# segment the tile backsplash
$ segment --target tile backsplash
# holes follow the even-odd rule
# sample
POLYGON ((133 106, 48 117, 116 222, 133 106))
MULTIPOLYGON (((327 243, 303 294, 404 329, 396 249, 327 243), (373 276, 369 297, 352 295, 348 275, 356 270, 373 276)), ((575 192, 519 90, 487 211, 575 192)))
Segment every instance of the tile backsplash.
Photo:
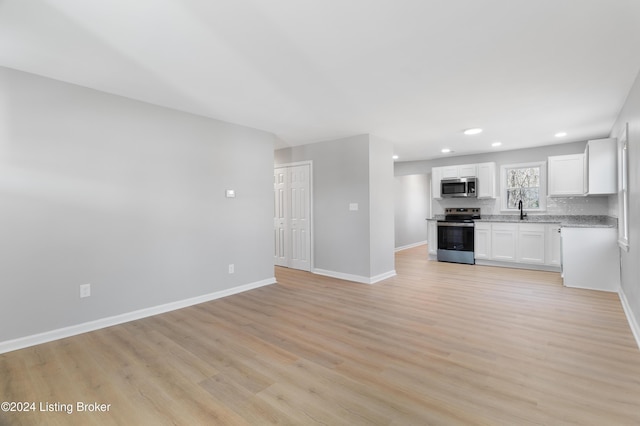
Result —
POLYGON ((609 211, 609 196, 594 196, 592 197, 547 197, 547 210, 546 214, 555 215, 608 215, 609 211))
MULTIPOLYGON (((610 206, 610 196, 593 196, 591 197, 547 197, 547 211, 538 213, 534 212, 530 212, 527 214, 554 215, 582 215, 611 216, 612 209, 610 206)), ((483 215, 493 215, 506 214, 501 209, 501 201, 499 197, 495 199, 451 199, 433 200, 432 207, 434 215, 444 214, 444 208, 451 207, 480 207, 483 215)))

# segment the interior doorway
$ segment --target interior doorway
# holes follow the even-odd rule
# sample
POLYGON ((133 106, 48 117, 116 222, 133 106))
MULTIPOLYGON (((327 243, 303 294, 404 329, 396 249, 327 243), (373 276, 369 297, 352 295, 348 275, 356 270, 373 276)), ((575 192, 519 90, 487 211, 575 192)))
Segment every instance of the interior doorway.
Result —
POLYGON ((309 271, 311 271, 312 265, 312 162, 307 162, 282 165, 274 169, 274 265, 309 271))

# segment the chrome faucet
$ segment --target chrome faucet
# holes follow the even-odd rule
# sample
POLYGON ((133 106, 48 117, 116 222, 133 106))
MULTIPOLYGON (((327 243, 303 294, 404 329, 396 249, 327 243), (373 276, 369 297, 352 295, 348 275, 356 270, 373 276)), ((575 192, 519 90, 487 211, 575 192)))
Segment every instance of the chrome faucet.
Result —
POLYGON ((523 206, 523 202, 521 198, 518 203, 518 208, 520 211, 520 220, 522 220, 524 219, 523 206))

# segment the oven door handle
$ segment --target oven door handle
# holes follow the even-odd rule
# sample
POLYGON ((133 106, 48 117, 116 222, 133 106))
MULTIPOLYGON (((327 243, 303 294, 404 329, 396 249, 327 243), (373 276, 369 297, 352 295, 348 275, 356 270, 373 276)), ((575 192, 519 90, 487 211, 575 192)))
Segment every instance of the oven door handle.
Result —
POLYGON ((450 222, 439 222, 438 221, 437 226, 456 227, 474 227, 474 223, 470 223, 450 222))

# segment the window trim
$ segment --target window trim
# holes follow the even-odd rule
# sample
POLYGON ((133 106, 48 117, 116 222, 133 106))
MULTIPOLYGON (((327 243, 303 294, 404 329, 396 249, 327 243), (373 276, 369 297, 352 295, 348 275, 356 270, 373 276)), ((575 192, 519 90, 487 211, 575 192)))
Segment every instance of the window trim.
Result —
POLYGON ((507 170, 517 168, 527 168, 540 167, 540 173, 539 202, 540 207, 536 209, 529 208, 525 210, 528 212, 545 212, 547 208, 547 184, 546 161, 540 161, 538 162, 507 164, 501 165, 500 172, 500 187, 501 211, 506 212, 515 212, 520 211, 516 208, 514 209, 508 208, 507 203, 506 185, 507 177, 507 170))
POLYGON ((628 123, 625 123, 620 138, 619 136, 617 145, 618 151, 618 244, 620 248, 628 252, 630 248, 629 239, 629 159, 628 128, 628 123))

